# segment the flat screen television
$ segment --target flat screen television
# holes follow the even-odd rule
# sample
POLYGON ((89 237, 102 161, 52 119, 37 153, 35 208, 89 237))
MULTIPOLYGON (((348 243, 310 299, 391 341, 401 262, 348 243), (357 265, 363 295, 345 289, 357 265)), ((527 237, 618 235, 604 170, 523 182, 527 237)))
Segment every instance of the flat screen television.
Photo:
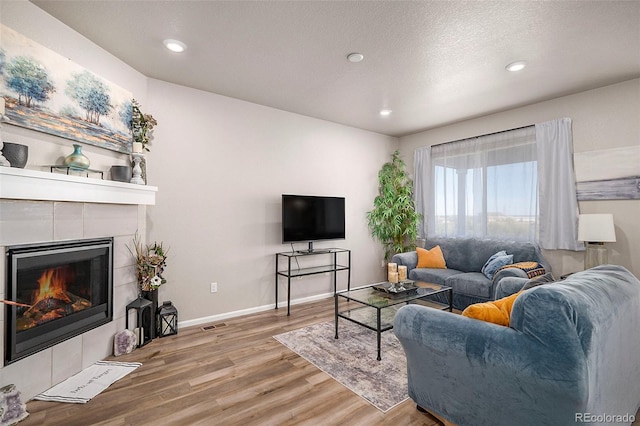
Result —
POLYGON ((345 239, 345 197, 337 197, 297 195, 282 194, 282 243, 309 242, 309 251, 313 251, 313 241, 345 239))

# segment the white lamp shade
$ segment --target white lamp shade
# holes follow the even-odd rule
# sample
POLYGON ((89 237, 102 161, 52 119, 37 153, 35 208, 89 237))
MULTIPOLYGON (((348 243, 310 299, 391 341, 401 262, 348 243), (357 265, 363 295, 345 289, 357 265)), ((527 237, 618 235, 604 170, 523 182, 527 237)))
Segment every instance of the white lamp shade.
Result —
POLYGON ((579 214, 578 231, 578 240, 586 242, 616 242, 614 223, 612 214, 579 214))

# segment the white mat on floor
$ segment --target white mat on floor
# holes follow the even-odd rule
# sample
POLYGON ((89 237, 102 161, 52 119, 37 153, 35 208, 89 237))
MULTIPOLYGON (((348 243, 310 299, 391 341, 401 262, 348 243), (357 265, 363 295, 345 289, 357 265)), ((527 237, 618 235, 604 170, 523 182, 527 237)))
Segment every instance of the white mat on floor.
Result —
POLYGON ((89 367, 46 391, 33 397, 37 400, 73 403, 86 403, 94 397, 106 389, 112 384, 132 372, 143 364, 135 362, 124 362, 98 361, 89 367))

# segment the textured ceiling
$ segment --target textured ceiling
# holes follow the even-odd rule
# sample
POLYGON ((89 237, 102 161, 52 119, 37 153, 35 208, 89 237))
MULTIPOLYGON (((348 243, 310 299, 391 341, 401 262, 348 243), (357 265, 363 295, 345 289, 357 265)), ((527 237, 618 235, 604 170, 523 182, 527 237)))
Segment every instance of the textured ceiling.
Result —
POLYGON ((640 77, 640 1, 346 1, 102 1, 32 0, 33 3, 147 76, 272 107, 398 137, 442 125, 630 79, 640 77), (169 53, 161 44, 165 38, 177 38, 189 46, 183 54, 169 53), (526 60, 529 66, 518 74, 505 71, 505 65, 516 60, 526 60), (355 64, 345 60, 351 51, 365 54, 365 60, 355 64), (388 118, 377 114, 382 107, 394 110, 388 118))

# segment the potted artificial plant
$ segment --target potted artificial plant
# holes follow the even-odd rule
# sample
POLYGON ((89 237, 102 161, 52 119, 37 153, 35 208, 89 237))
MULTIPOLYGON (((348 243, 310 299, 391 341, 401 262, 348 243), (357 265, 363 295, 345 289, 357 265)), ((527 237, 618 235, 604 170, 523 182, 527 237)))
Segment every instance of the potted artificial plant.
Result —
POLYGON ((394 254, 408 251, 415 250, 415 241, 417 237, 420 215, 416 212, 413 194, 413 182, 408 176, 405 163, 399 156, 399 152, 397 149, 392 156, 392 160, 384 164, 378 174, 379 182, 379 193, 374 202, 374 208, 367 215, 368 223, 372 236, 383 244, 385 251, 385 259, 389 260, 394 254))
POLYGON ((148 145, 152 136, 152 132, 157 123, 154 117, 150 114, 143 114, 140 109, 141 106, 137 100, 133 99, 132 102, 132 114, 130 127, 133 137, 133 152, 137 152, 150 151, 148 145))
POLYGON ((145 114, 140 110, 141 104, 133 98, 132 103, 132 112, 130 126, 133 138, 132 148, 135 166, 139 164, 141 176, 135 176, 136 168, 134 165, 134 179, 130 182, 144 185, 147 181, 146 160, 142 154, 144 151, 151 152, 148 146, 153 134, 153 130, 157 123, 156 119, 150 114, 145 114))

